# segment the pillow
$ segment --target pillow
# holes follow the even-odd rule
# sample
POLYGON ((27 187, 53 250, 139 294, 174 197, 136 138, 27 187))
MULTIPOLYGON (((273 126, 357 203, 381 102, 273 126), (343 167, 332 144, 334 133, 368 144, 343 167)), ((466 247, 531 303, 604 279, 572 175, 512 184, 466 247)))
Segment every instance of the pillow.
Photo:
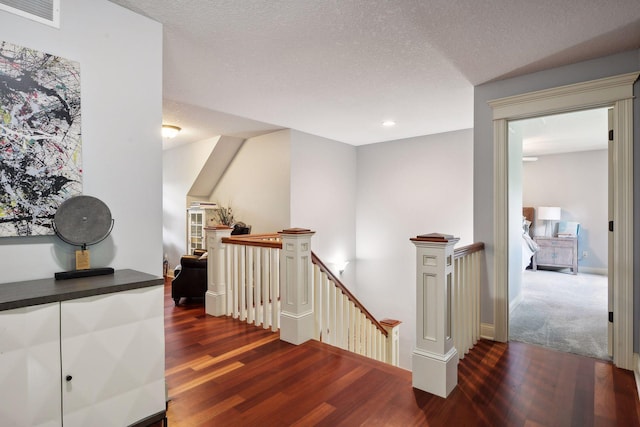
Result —
POLYGON ((197 259, 202 260, 206 260, 208 256, 208 252, 205 252, 197 259))

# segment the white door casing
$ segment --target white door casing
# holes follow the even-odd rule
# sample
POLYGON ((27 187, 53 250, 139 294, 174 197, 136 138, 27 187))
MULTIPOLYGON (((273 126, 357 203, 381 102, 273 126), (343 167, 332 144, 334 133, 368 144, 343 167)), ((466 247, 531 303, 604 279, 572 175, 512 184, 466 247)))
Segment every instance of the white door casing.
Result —
POLYGON ((609 265, 610 272, 615 269, 613 282, 614 334, 613 363, 620 368, 632 369, 633 357, 633 159, 633 86, 640 72, 626 74, 488 101, 493 110, 494 136, 494 266, 495 275, 494 286, 494 323, 496 340, 506 342, 508 338, 509 299, 508 294, 508 141, 508 121, 599 107, 613 107, 613 125, 616 142, 612 151, 614 165, 613 188, 614 229, 613 234, 613 265, 609 265))
MULTIPOLYGON (((608 211, 607 215, 608 221, 613 222, 614 218, 614 159, 613 155, 614 151, 613 143, 613 109, 608 109, 608 133, 609 137, 608 146, 608 184, 607 188, 608 194, 608 211)), ((608 268, 607 293, 607 309, 609 313, 614 311, 613 305, 614 299, 613 285, 615 272, 615 268, 608 268)), ((610 357, 613 357, 613 338, 614 334, 613 323, 607 319, 607 352, 610 357)), ((614 241, 612 232, 608 230, 607 234, 608 254, 608 266, 614 266, 614 241)))

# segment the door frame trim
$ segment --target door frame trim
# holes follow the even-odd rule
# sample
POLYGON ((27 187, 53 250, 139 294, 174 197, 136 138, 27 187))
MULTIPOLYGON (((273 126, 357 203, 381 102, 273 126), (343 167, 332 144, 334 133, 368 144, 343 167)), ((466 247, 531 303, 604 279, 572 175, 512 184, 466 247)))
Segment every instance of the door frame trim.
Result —
POLYGON ((493 109, 494 173, 494 265, 495 277, 493 295, 495 339, 504 342, 508 340, 509 317, 508 270, 508 121, 527 118, 602 107, 613 107, 614 115, 615 144, 613 150, 614 163, 616 167, 614 175, 614 266, 609 265, 609 269, 615 268, 613 288, 614 296, 614 344, 613 361, 616 366, 626 369, 633 369, 633 134, 633 84, 638 78, 640 71, 621 75, 512 96, 488 101, 489 106, 493 109))

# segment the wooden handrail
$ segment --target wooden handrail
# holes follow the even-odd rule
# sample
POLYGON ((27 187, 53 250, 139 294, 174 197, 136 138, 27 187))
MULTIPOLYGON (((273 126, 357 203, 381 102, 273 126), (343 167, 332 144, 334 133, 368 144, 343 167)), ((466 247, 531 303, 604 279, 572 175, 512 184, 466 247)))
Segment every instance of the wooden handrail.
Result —
POLYGON ((248 235, 238 235, 222 238, 222 243, 239 245, 263 247, 282 249, 282 243, 278 234, 250 234, 248 235))
POLYGON ((484 250, 484 242, 477 242, 472 244, 458 248, 454 248, 454 258, 457 259, 470 254, 484 250))
POLYGON ((316 255, 313 251, 311 252, 312 258, 312 263, 317 265, 321 271, 325 273, 331 281, 333 281, 336 286, 342 293, 346 295, 351 302, 353 302, 356 307, 362 311, 365 315, 386 338, 388 336, 388 332, 368 311, 358 300, 316 255))

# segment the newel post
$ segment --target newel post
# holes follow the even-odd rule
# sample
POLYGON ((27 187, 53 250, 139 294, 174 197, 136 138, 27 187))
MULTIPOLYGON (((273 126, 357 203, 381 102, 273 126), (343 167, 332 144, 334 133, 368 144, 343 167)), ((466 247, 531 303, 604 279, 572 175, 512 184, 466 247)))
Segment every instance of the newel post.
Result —
POLYGON ((215 316, 221 316, 226 314, 226 292, 225 271, 225 246, 222 242, 222 239, 231 235, 232 228, 224 225, 219 225, 211 227, 205 227, 207 246, 207 291, 205 295, 205 312, 210 315, 215 316))
POLYGON ((399 330, 401 321, 393 319, 384 319, 379 322, 388 334, 386 344, 386 362, 394 366, 399 366, 399 330))
POLYGON ((280 254, 280 287, 281 297, 280 330, 280 339, 287 342, 298 345, 313 338, 314 331, 313 297, 312 280, 311 237, 316 233, 307 229, 294 228, 281 231, 282 247, 280 254))
POLYGON ((451 235, 433 234, 418 236, 410 240, 416 245, 417 253, 416 298, 416 341, 412 356, 412 369, 413 387, 446 398, 457 385, 457 374, 458 354, 453 344, 452 331, 452 288, 454 281, 454 246, 459 240, 451 235))

